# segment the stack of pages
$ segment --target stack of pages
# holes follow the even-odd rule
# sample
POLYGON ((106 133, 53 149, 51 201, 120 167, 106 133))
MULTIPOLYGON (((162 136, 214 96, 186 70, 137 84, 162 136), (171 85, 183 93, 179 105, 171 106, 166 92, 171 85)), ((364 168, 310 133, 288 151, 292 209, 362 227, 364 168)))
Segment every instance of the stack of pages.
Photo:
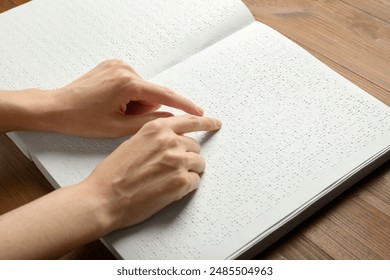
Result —
MULTIPOLYGON (((114 58, 122 59, 148 80, 169 87, 204 108, 207 115, 219 118, 223 123, 222 129, 215 133, 194 133, 189 135, 200 141, 207 168, 202 177, 199 189, 178 202, 169 206, 142 224, 112 233, 101 239, 118 258, 133 259, 215 259, 248 258, 259 252, 374 168, 389 158, 390 136, 390 111, 388 107, 330 69, 296 44, 274 30, 256 21, 243 3, 237 0, 196 0, 191 1, 165 0, 147 1, 61 0, 36 0, 0 15, 0 26, 8 26, 0 32, 0 68, 2 89, 47 88, 61 87, 77 78, 104 60, 114 58)), ((52 133, 13 132, 8 135, 38 167, 55 188, 63 187, 80 181, 90 174, 94 167, 129 136, 117 139, 87 139, 52 133)), ((177 114, 184 113, 168 108, 161 108, 177 114)))

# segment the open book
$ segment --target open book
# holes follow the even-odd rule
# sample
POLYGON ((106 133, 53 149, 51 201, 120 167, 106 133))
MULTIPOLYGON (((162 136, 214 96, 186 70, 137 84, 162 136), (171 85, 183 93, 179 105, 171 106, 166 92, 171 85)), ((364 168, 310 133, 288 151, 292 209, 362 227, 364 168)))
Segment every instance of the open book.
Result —
MULTIPOLYGON (((256 22, 244 4, 237 0, 197 0, 190 1, 168 0, 146 1, 142 0, 86 1, 37 0, 0 15, 0 26, 7 26, 0 34, 0 57, 1 89, 18 89, 35 87, 50 88, 61 87, 80 76, 103 60, 110 58, 119 58, 130 64, 145 78, 168 87, 191 99, 205 109, 206 114, 221 119, 223 123, 222 129, 215 133, 198 132, 189 135, 200 141, 207 166, 198 190, 166 208, 142 224, 112 233, 101 240, 118 258, 133 259, 215 259, 248 258, 259 252, 381 163, 390 158, 390 108, 330 69, 300 47, 271 28, 256 22)), ((8 134, 25 154, 30 157, 55 188, 76 183, 89 175, 95 166, 128 137, 113 139, 86 139, 52 133, 15 132, 8 134)), ((169 108, 161 108, 177 114, 183 113, 169 108)))

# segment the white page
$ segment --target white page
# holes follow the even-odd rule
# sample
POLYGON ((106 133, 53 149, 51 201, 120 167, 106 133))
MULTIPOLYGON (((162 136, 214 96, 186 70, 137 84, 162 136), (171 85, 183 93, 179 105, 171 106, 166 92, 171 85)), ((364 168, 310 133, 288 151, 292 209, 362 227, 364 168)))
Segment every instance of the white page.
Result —
MULTIPOLYGON (((241 1, 233 0, 209 0, 191 1, 169 0, 115 0, 111 1, 97 0, 35 0, 0 15, 0 66, 1 80, 0 89, 55 88, 63 86, 77 78, 105 59, 119 58, 133 66, 143 77, 148 78, 171 66, 254 21, 249 11, 241 1)), ((12 137, 24 151, 30 142, 41 136, 34 133, 12 133, 12 137)))
MULTIPOLYGON (((140 225, 116 232, 103 239, 123 258, 150 259, 221 259, 236 256, 243 249, 286 221, 286 217, 293 216, 296 211, 319 197, 347 174, 388 149, 390 144, 390 111, 388 107, 331 70, 294 43, 270 28, 259 23, 255 23, 153 78, 154 82, 166 85, 186 95, 204 108, 207 114, 220 118, 223 122, 223 128, 215 133, 195 133, 191 135, 202 143, 202 153, 207 163, 207 169, 202 178, 199 189, 179 202, 172 205, 140 225)), ((79 181, 89 174, 95 165, 107 155, 122 139, 112 145, 101 142, 101 146, 90 145, 91 141, 58 135, 49 135, 34 143, 33 150, 37 164, 43 166, 59 185, 66 185, 79 181)))

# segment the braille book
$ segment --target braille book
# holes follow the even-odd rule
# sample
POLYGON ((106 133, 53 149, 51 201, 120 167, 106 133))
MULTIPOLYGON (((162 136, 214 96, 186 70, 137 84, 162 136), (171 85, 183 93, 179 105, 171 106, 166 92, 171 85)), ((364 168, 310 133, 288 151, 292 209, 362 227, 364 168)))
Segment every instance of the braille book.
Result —
MULTIPOLYGON (((188 134, 201 143, 203 156, 207 164, 198 189, 181 200, 172 204, 145 222, 110 234, 101 240, 118 258, 131 259, 223 259, 248 258, 258 253, 380 164, 389 159, 390 135, 390 110, 387 106, 329 68, 299 46, 273 29, 256 21, 244 4, 237 0, 196 0, 191 1, 165 0, 146 1, 142 0, 82 1, 36 0, 0 15, 0 26, 8 26, 0 31, 0 87, 4 89, 45 88, 61 87, 77 78, 102 61, 111 58, 118 58, 129 64, 144 78, 172 89, 204 108, 207 115, 219 118, 223 123, 222 129, 213 133, 200 132, 188 134)), ((95 166, 129 136, 116 139, 87 139, 53 133, 14 132, 8 134, 25 154, 33 161, 54 187, 58 188, 79 182, 91 173, 95 166)), ((184 113, 165 107, 161 109, 178 114, 184 113)))

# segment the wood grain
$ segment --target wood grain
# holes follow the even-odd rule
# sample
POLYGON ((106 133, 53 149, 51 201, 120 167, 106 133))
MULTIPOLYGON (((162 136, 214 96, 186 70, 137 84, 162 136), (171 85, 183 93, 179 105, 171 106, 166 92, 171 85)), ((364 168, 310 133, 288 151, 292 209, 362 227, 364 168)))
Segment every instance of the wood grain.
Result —
MULTIPOLYGON (((345 197, 342 203, 336 203, 333 210, 328 213, 324 213, 320 222, 314 226, 312 225, 303 230, 303 235, 309 240, 316 243, 324 252, 336 259, 386 259, 390 258, 390 227, 383 227, 390 224, 390 216, 385 211, 390 206, 367 192, 366 187, 356 189, 351 193, 345 197), (372 202, 376 202, 373 206, 372 202)), ((368 181, 367 185, 371 184, 368 181)))
MULTIPOLYGON (((16 208, 33 200, 53 191, 53 188, 50 184, 33 163, 27 159, 24 155, 4 133, 0 133, 0 215, 16 208)), ((113 255, 108 251, 100 241, 95 241, 70 252, 62 258, 65 259, 115 259, 113 255)))
MULTIPOLYGON (((380 0, 341 0, 278 0, 272 1, 244 0, 256 19, 274 28, 299 44, 333 69, 388 105, 390 104, 390 1, 380 0)), ((256 259, 390 259, 390 162, 379 168, 304 222, 265 251, 257 256, 256 259)), ((0 215, 51 191, 52 187, 38 170, 5 135, 0 134, 0 215)), ((114 259, 112 255, 99 240, 71 252, 62 259, 114 259)), ((0 12, 27 2, 27 0, 0 0, 0 12)))
POLYGON ((341 1, 344 2, 368 14, 373 17, 375 17, 384 21, 388 23, 390 23, 390 1, 386 0, 368 1, 345 0, 344 0, 341 1))
MULTIPOLYGON (((367 83, 373 83, 384 90, 381 99, 390 105, 390 81, 389 77, 390 69, 390 24, 375 17, 342 1, 324 1, 302 0, 278 1, 266 1, 244 0, 256 18, 256 19, 274 28, 280 32, 308 49, 312 50, 357 75, 365 79, 367 83)), ((370 2, 374 3, 374 1, 355 1, 359 2, 370 2)), ((342 72, 348 77, 347 72, 342 72)))
POLYGON ((31 0, 0 0, 0 13, 1 13, 17 6, 21 5, 30 1, 31 0))

